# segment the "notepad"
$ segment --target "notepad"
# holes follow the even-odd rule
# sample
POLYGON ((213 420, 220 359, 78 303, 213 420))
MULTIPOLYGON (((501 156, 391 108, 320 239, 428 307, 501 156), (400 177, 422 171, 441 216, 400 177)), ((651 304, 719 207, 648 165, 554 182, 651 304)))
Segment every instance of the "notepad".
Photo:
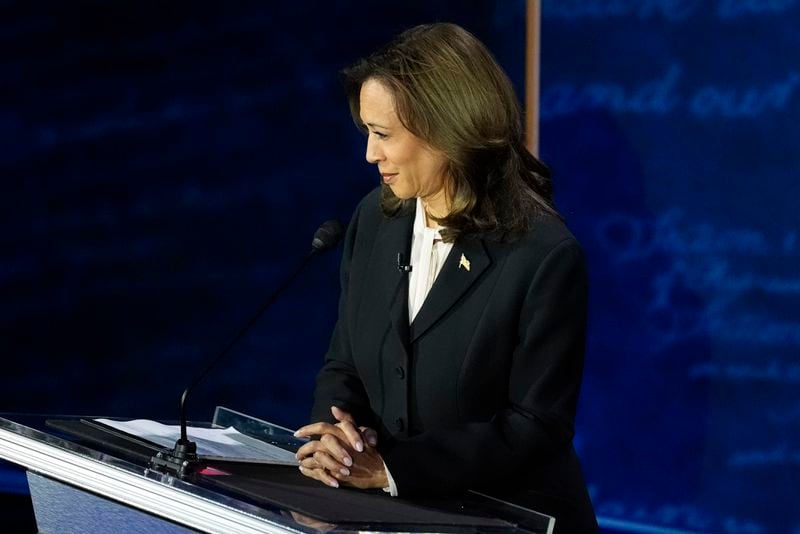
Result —
MULTIPOLYGON (((205 460, 226 461, 253 462, 286 465, 299 465, 293 452, 276 446, 244 434, 232 427, 223 428, 190 427, 186 428, 188 438, 197 444, 197 455, 205 460)), ((167 448, 173 448, 180 435, 180 425, 167 425, 150 420, 141 419, 122 421, 101 418, 93 421, 122 432, 167 448)))

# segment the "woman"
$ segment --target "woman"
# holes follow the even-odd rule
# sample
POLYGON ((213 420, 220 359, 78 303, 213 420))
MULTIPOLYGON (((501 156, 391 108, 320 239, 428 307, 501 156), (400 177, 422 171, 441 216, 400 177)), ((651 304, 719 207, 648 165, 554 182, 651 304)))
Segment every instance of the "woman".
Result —
POLYGON ((571 440, 583 364, 588 283, 581 248, 554 211, 549 171, 523 147, 519 107, 510 83, 487 49, 472 34, 450 23, 415 27, 343 73, 354 121, 367 133, 366 159, 377 166, 383 184, 361 201, 348 229, 341 272, 342 290, 338 320, 324 366, 318 376, 311 424, 297 431, 299 436, 321 436, 298 450, 302 473, 334 487, 382 488, 399 496, 484 490, 557 517, 557 532, 591 532, 598 529, 571 440))

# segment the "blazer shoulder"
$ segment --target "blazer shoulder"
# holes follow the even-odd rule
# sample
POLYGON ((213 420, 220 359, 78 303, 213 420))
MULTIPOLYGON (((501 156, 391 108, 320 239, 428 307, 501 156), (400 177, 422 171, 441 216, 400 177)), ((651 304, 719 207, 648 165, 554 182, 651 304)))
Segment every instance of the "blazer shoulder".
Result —
POLYGON ((398 227, 392 222, 396 217, 387 217, 381 209, 380 198, 381 191, 379 187, 374 189, 364 196, 358 204, 351 219, 348 229, 347 241, 350 245, 346 250, 362 252, 372 248, 376 240, 389 235, 395 235, 388 229, 398 227))
POLYGON ((543 257, 548 255, 555 250, 564 248, 571 249, 582 255, 582 249, 580 244, 564 222, 559 218, 550 214, 541 214, 534 221, 530 230, 522 236, 514 248, 523 253, 543 257))
POLYGON ((379 186, 371 191, 361 199, 357 206, 354 214, 351 220, 351 226, 355 229, 356 227, 373 236, 383 232, 383 228, 388 225, 395 227, 396 224, 403 225, 413 220, 415 203, 406 203, 396 214, 389 216, 385 215, 381 207, 381 187, 379 186))
POLYGON ((373 235, 379 225, 382 214, 379 201, 380 195, 380 189, 376 188, 363 197, 358 203, 355 208, 348 225, 346 241, 346 250, 351 250, 355 241, 363 241, 364 239, 373 235))
POLYGON ((354 218, 365 219, 372 221, 379 220, 384 216, 380 206, 380 195, 381 191, 380 187, 377 187, 364 196, 359 202, 356 209, 354 218))

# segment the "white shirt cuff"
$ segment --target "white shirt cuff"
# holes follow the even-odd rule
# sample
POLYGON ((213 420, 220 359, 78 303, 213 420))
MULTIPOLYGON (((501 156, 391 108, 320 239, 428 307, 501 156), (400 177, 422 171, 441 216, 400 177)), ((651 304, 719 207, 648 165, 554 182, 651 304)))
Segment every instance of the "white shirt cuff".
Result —
POLYGON ((389 485, 383 488, 384 492, 389 493, 393 497, 398 497, 398 491, 397 486, 388 468, 384 462, 383 464, 387 477, 389 485))

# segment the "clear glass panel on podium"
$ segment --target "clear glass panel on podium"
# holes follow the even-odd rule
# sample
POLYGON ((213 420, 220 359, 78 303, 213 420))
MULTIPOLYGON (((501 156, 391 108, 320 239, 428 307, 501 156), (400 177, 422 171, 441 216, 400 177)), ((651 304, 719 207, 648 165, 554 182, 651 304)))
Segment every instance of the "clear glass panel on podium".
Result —
POLYGON ((286 449, 294 451, 306 441, 294 437, 293 430, 266 421, 219 405, 215 410, 211 425, 222 428, 232 427, 244 434, 286 449))

